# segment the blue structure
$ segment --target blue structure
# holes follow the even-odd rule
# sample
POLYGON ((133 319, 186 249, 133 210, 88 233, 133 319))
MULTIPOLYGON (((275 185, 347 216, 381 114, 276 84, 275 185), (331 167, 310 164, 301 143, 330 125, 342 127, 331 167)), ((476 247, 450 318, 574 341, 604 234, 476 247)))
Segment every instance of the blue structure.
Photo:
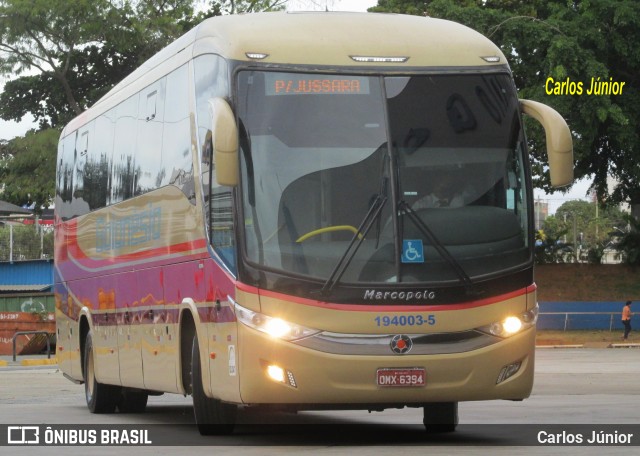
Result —
POLYGON ((540 302, 540 313, 537 325, 538 329, 547 330, 585 330, 589 329, 608 330, 622 330, 621 317, 621 312, 625 302, 540 302))
POLYGON ((53 260, 34 260, 32 261, 4 262, 0 262, 0 293, 5 293, 52 292, 53 282, 53 260))
MULTIPOLYGON (((617 302, 540 302, 540 313, 537 328, 543 330, 586 330, 590 329, 607 330, 622 330, 621 313, 624 302, 617 302)), ((53 260, 34 260, 33 261, 5 262, 0 262, 0 294, 48 293, 52 292, 53 282, 53 260)))

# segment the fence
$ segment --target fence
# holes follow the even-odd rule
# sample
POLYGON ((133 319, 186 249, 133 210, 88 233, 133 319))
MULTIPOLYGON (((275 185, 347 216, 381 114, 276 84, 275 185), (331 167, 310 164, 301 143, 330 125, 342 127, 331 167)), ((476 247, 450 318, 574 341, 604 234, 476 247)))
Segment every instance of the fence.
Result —
POLYGON ((614 331, 623 329, 620 319, 620 312, 540 312, 538 322, 537 329, 550 330, 577 330, 594 329, 614 331))
POLYGON ((53 242, 54 236, 52 227, 47 225, 16 225, 8 224, 4 226, 0 226, 0 261, 8 262, 28 260, 53 259, 53 242))
POLYGON ((599 301, 595 302, 579 302, 540 302, 540 310, 537 327, 543 330, 587 330, 591 329, 612 331, 617 330, 622 330, 621 313, 624 302, 607 301, 603 302, 599 301))

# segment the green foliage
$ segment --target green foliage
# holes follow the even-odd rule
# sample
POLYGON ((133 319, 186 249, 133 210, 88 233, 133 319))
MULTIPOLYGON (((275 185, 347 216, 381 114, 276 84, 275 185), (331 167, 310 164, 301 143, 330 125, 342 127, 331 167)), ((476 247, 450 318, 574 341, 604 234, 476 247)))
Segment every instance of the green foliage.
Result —
POLYGON ((379 12, 398 13, 416 15, 425 15, 425 7, 427 2, 420 0, 379 0, 377 6, 367 9, 371 12, 379 12))
POLYGON ((54 193, 57 143, 62 126, 95 102, 116 84, 163 47, 208 17, 231 12, 248 12, 282 9, 286 0, 211 0, 207 10, 195 13, 193 0, 0 0, 0 73, 18 77, 7 82, 0 96, 0 119, 19 121, 29 113, 40 123, 41 132, 30 132, 13 140, 0 142, 0 181, 3 200, 19 205, 34 201, 38 212, 41 205, 47 207, 54 193))
POLYGON ((623 254, 623 258, 627 264, 635 266, 640 266, 640 220, 628 215, 625 220, 628 222, 628 228, 624 234, 622 235, 617 247, 623 254))
POLYGON ((591 264, 600 264, 602 263, 602 259, 604 255, 604 250, 605 249, 600 246, 596 246, 596 247, 589 248, 588 253, 588 262, 591 264))
POLYGON ((18 77, 7 82, 0 97, 0 119, 18 121, 30 113, 42 127, 60 127, 94 103, 117 83, 159 50, 206 18, 223 14, 282 9, 287 0, 211 0, 206 11, 195 12, 193 0, 124 0, 115 2, 108 0, 0 0, 0 72, 18 77), (35 70, 37 74, 24 74, 35 70))
POLYGON ((0 180, 4 185, 2 199, 20 206, 30 201, 36 202, 36 213, 40 210, 41 206, 48 207, 54 195, 57 144, 60 132, 54 128, 38 132, 30 131, 23 137, 16 138, 0 146, 0 180))
POLYGON ((78 0, 71 2, 67 0, 0 0, 0 72, 19 77, 8 82, 0 96, 0 117, 6 120, 19 120, 29 112, 42 126, 61 126, 92 104, 115 84, 163 46, 192 27, 199 16, 194 16, 193 2, 189 0, 146 0, 114 2, 107 0, 78 0), (35 71, 37 75, 23 74, 35 71))
MULTIPOLYGON (((521 97, 532 99, 551 105, 565 117, 574 134, 575 173, 577 178, 593 174, 595 187, 601 197, 608 196, 610 201, 640 203, 640 140, 636 127, 640 122, 640 6, 636 0, 592 0, 579 2, 559 0, 537 0, 526 2, 519 0, 379 0, 378 5, 370 10, 423 15, 453 20, 467 25, 492 39, 508 58, 521 97), (559 82, 567 80, 584 83, 583 95, 549 95, 545 89, 548 76, 559 82), (622 95, 586 95, 592 79, 598 78, 626 83, 622 95), (612 193, 608 195, 607 175, 615 176, 619 183, 612 193)), ((544 172, 547 166, 543 132, 534 122, 526 119, 536 186, 550 190, 549 181, 544 172)))
POLYGON ((562 238, 567 232, 559 232, 556 236, 548 234, 541 230, 536 235, 536 243, 534 249, 534 259, 536 264, 547 264, 573 262, 574 258, 573 249, 562 242, 562 238))
MULTIPOLYGON (((40 122, 40 128, 61 127, 77 115, 65 93, 61 88, 61 84, 51 71, 45 71, 37 75, 22 76, 6 83, 3 91, 0 95, 0 117, 6 120, 20 121, 26 115, 30 114, 40 122)), ((87 46, 81 51, 74 51, 70 57, 67 80, 73 91, 73 97, 79 109, 83 110, 102 96, 118 81, 135 69, 138 64, 138 56, 133 50, 126 54, 120 53, 108 46, 87 46)))
POLYGON ((610 233, 617 227, 626 225, 625 219, 626 215, 614 206, 596 206, 596 204, 585 201, 568 201, 559 207, 555 214, 547 218, 543 225, 544 233, 550 237, 555 237, 562 240, 569 245, 578 244, 581 248, 589 250, 589 262, 599 263, 598 256, 602 258, 602 251, 611 239, 610 233))
POLYGON ((36 70, 55 79, 71 110, 77 113, 82 112, 68 79, 71 58, 80 46, 102 41, 105 30, 106 14, 110 7, 109 0, 81 0, 70 2, 66 0, 3 0, 0 4, 0 71, 6 74, 19 75, 30 70, 36 70))
POLYGON ((235 14, 256 12, 263 11, 280 11, 284 9, 287 0, 213 0, 211 3, 211 9, 217 9, 222 14, 235 14))

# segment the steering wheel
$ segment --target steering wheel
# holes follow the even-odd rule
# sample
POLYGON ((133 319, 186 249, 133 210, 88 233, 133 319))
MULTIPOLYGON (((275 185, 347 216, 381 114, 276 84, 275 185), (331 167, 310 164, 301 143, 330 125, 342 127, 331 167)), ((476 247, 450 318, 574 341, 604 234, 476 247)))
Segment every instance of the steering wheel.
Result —
POLYGON ((362 234, 354 227, 350 225, 334 225, 313 230, 299 237, 296 241, 296 243, 300 243, 312 237, 325 233, 329 232, 342 231, 349 231, 353 233, 358 235, 359 239, 362 239, 362 234))

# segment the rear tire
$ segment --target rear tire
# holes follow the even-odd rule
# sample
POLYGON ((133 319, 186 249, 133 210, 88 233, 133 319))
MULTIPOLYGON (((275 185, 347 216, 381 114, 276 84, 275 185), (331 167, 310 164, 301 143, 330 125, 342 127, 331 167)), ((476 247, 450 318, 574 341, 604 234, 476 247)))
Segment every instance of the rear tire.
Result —
POLYGON ((202 383, 202 372, 199 347, 197 336, 196 334, 193 339, 192 350, 192 357, 191 386, 195 418, 199 431, 201 435, 227 435, 232 433, 235 426, 237 411, 237 407, 206 396, 202 383))
POLYGON ((94 358, 92 342, 92 331, 89 331, 85 339, 83 371, 85 382, 85 394, 87 405, 90 411, 97 414, 104 413, 114 413, 121 391, 120 386, 109 385, 100 383, 96 380, 95 373, 94 358))
POLYGON ((423 422, 427 433, 447 433, 454 432, 458 424, 458 402, 444 402, 442 403, 432 403, 424 407, 424 414, 423 422))

